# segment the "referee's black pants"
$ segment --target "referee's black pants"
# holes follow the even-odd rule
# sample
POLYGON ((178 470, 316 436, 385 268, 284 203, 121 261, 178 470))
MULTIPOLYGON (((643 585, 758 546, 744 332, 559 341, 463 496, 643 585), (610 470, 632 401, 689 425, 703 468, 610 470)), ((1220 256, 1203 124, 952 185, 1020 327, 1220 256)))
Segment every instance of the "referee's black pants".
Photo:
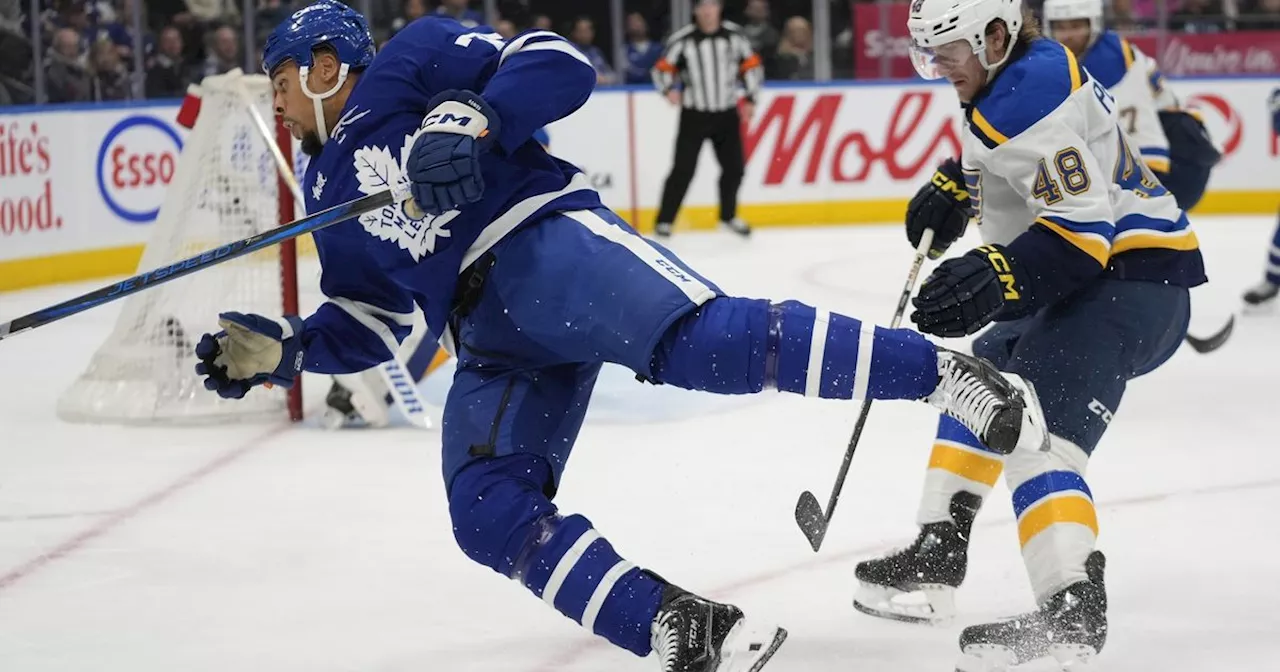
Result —
POLYGON ((722 172, 719 181, 720 221, 730 221, 736 216, 738 193, 744 173, 744 154, 737 107, 722 112, 704 112, 686 108, 682 109, 676 141, 673 167, 665 182, 657 222, 673 223, 694 175, 699 154, 705 141, 710 139, 722 172))

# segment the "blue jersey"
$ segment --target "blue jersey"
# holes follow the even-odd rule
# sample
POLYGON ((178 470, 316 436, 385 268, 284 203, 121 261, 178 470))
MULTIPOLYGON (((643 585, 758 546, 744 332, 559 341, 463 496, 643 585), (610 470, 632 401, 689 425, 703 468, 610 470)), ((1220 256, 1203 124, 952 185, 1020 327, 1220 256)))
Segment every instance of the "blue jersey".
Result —
POLYGON ((305 370, 323 373, 345 373, 367 369, 391 358, 399 341, 410 332, 415 304, 423 309, 430 331, 443 335, 459 272, 487 250, 518 229, 553 212, 601 207, 600 197, 576 167, 552 157, 532 138, 536 130, 573 112, 585 102, 595 85, 596 73, 577 49, 552 32, 526 31, 507 43, 489 29, 471 30, 452 20, 430 17, 411 23, 393 37, 358 79, 321 153, 310 162, 303 183, 307 212, 314 212, 407 182, 404 166, 431 97, 450 88, 478 92, 498 114, 501 128, 493 147, 480 158, 485 188, 483 200, 437 216, 413 220, 398 205, 316 232, 315 239, 322 265, 321 288, 328 300, 304 322, 305 370))

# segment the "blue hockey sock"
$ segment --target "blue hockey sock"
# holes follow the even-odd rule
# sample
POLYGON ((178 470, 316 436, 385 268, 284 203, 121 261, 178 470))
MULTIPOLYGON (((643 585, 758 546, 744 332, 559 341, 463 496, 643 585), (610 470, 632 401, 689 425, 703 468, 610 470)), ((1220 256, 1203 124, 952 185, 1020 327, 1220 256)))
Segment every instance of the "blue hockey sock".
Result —
POLYGON ((664 585, 652 575, 620 557, 584 516, 548 515, 538 521, 537 530, 514 565, 512 578, 522 582, 528 589, 566 616, 580 623, 584 628, 633 653, 644 657, 650 650, 650 629, 661 601, 664 585))
POLYGON ((1269 251, 1268 264, 1266 272, 1266 277, 1267 281, 1274 285, 1280 285, 1280 224, 1279 222, 1273 236, 1271 247, 1269 251))
POLYGON ((660 341, 651 367, 656 380, 683 388, 729 394, 753 393, 768 388, 825 398, 920 399, 934 391, 938 380, 936 347, 917 332, 906 329, 886 329, 791 300, 776 305, 764 300, 724 297, 711 300, 672 326, 660 341))
POLYGON ((650 650, 650 628, 661 601, 664 583, 619 556, 583 515, 561 516, 543 491, 552 474, 545 460, 529 453, 476 461, 459 471, 449 489, 450 512, 458 544, 471 559, 519 582, 556 610, 614 644, 644 657, 650 650))

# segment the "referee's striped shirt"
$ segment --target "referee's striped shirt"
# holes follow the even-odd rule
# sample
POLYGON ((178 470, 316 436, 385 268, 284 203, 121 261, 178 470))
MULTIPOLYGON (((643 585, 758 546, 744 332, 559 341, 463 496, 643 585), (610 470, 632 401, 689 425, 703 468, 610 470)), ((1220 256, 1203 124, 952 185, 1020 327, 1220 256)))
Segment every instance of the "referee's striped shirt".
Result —
POLYGON ((672 34, 668 39, 664 53, 652 70, 652 77, 659 91, 665 94, 674 88, 678 82, 683 84, 683 108, 706 112, 720 112, 735 108, 739 97, 737 85, 741 80, 747 101, 755 102, 763 79, 763 71, 760 57, 754 52, 748 40, 736 24, 725 21, 717 31, 710 34, 704 33, 692 24, 672 34))

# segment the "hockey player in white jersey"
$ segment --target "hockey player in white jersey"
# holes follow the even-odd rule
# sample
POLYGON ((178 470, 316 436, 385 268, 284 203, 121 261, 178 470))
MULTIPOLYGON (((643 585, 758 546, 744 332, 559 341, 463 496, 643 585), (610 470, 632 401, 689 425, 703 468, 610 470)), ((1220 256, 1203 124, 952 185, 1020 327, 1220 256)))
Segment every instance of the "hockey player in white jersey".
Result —
POLYGON ((1120 125, 1142 159, 1166 188, 1174 195, 1183 211, 1192 209, 1203 195, 1211 170, 1221 156, 1198 117, 1182 108, 1167 85, 1156 61, 1114 31, 1105 29, 1103 0, 1045 0, 1043 11, 1046 35, 1070 48, 1082 66, 1115 97, 1120 125))
POLYGON ((1063 45, 1043 37, 1017 0, 914 0, 909 19, 913 61, 922 77, 949 79, 963 103, 965 119, 961 161, 948 160, 910 202, 906 223, 909 240, 917 244, 925 227, 935 230, 934 256, 940 256, 975 218, 985 245, 941 263, 922 286, 911 317, 921 331, 944 337, 969 336, 995 321, 974 343, 974 352, 1035 383, 1051 434, 1049 450, 1017 450, 1004 458, 954 422, 942 420, 930 458, 918 521, 922 528, 914 544, 889 556, 858 563, 856 607, 874 615, 913 621, 938 621, 953 614, 952 594, 965 577, 970 525, 1002 470, 1012 496, 1022 552, 1039 610, 1006 621, 966 628, 961 636, 961 670, 1045 669, 1039 665, 1076 665, 1100 651, 1107 637, 1104 557, 1095 548, 1098 522, 1084 467, 1118 409, 1127 381, 1156 369, 1172 355, 1187 332, 1190 287, 1206 282, 1196 237, 1172 195, 1157 181, 1120 130, 1119 103, 1063 45))

